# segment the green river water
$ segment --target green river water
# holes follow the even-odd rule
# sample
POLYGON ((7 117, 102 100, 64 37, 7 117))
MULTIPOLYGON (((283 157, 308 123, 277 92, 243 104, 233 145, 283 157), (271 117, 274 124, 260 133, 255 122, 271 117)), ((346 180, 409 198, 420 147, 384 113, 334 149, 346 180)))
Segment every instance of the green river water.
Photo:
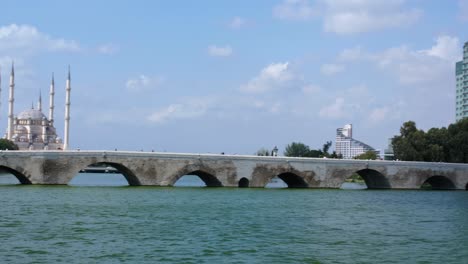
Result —
POLYGON ((101 185, 96 175, 90 174, 83 179, 72 182, 72 186, 40 186, 0 185, 0 263, 258 263, 468 263, 468 191, 406 191, 279 189, 259 189, 175 187, 126 187, 122 177, 109 186, 84 186, 89 185, 101 185))

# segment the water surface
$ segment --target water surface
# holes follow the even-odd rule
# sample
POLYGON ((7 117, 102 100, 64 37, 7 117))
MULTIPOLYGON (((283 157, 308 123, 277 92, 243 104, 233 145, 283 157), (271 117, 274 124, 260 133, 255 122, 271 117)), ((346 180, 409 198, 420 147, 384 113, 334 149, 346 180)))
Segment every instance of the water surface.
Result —
POLYGON ((118 262, 141 263, 366 263, 464 263, 468 257, 468 191, 426 191, 322 190, 273 188, 269 189, 209 188, 190 187, 180 188, 108 186, 86 186, 93 183, 71 186, 36 186, 0 185, 0 196, 2 203, 0 218, 0 255, 3 263, 114 263, 118 262))

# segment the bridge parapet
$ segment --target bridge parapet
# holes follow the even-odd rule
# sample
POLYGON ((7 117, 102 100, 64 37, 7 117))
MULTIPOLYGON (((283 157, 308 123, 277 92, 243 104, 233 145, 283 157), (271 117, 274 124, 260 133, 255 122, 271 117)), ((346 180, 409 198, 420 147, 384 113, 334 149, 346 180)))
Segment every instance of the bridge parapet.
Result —
POLYGON ((233 187, 238 186, 241 181, 243 186, 258 187, 264 187, 273 177, 279 177, 291 187, 326 188, 339 188, 346 178, 357 172, 365 180, 368 187, 377 189, 382 188, 417 189, 425 182, 440 186, 447 189, 465 189, 468 183, 468 164, 388 161, 321 159, 315 158, 269 157, 234 155, 146 152, 118 151, 0 151, 0 168, 13 174, 23 183, 30 184, 67 184, 81 170, 93 164, 106 164, 115 168, 124 175, 130 185, 141 185, 172 186, 182 176, 188 174, 197 175, 209 186, 226 186, 233 187))

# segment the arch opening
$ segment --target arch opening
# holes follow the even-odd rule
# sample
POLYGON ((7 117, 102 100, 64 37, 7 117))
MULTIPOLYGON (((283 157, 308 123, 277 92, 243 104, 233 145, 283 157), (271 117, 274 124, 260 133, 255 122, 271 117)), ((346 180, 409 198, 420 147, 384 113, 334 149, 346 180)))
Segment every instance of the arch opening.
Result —
POLYGON ((106 162, 101 162, 97 163, 94 163, 79 171, 79 173, 72 178, 68 185, 75 186, 135 186, 141 185, 138 179, 133 172, 123 165, 118 163, 106 162))
POLYGON ((368 187, 364 179, 357 173, 353 173, 352 175, 345 179, 345 180, 340 187, 340 189, 349 190, 363 190, 368 189, 368 187))
POLYGON ((249 180, 246 178, 244 177, 240 179, 238 183, 238 187, 241 188, 245 188, 249 187, 249 180))
POLYGON ((285 172, 287 173, 282 173, 277 176, 278 180, 279 179, 286 184, 287 188, 306 188, 309 186, 308 185, 304 180, 304 179, 296 174, 289 172, 285 172))
POLYGON ((448 178, 444 176, 433 176, 431 177, 430 177, 422 184, 421 189, 430 190, 451 190, 455 189, 455 186, 453 182, 448 178))
POLYGON ((4 166, 0 166, 0 185, 8 185, 27 184, 31 184, 31 181, 23 174, 11 168, 4 166))
POLYGON ((389 189, 392 187, 391 186, 387 178, 383 174, 378 171, 370 169, 364 169, 356 172, 364 181, 368 189, 389 189))
POLYGON ((174 184, 174 186, 179 187, 222 187, 222 183, 213 175, 204 171, 198 170, 196 170, 181 176, 177 180, 174 184))
POLYGON ((468 192, 468 182, 465 187, 465 191, 466 189, 468 192))

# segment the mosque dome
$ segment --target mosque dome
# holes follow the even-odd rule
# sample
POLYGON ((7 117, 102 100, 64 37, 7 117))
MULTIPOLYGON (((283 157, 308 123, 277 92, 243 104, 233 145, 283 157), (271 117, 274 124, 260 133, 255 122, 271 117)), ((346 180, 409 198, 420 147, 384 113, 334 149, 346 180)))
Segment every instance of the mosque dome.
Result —
POLYGON ((40 111, 35 109, 31 109, 21 112, 17 117, 17 119, 28 119, 37 120, 41 120, 46 118, 44 114, 40 111))

